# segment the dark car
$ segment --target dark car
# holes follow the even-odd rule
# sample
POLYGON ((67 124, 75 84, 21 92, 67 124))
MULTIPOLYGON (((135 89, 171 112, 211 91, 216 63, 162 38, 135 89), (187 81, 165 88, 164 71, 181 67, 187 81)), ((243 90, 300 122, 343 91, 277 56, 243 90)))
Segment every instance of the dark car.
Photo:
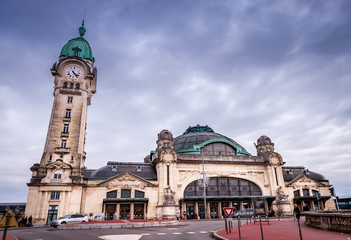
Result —
POLYGON ((247 208, 249 209, 242 209, 239 211, 235 213, 234 213, 233 217, 236 218, 239 216, 242 217, 251 217, 255 214, 254 213, 253 209, 247 208))

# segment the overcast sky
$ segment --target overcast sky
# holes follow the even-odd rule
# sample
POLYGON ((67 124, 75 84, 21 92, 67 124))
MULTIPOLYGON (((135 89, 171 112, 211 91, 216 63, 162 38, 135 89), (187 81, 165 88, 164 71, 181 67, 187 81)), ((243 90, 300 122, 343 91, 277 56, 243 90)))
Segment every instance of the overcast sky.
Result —
POLYGON ((53 100, 53 78, 50 72, 51 65, 58 60, 61 49, 67 41, 78 36, 78 29, 81 24, 85 7, 85 37, 91 46, 98 71, 98 86, 89 108, 86 149, 87 155, 86 165, 89 169, 102 167, 109 161, 128 161, 141 162, 156 146, 157 134, 163 129, 169 129, 175 137, 183 133, 189 125, 208 125, 218 132, 235 140, 252 154, 256 155, 254 144, 261 135, 268 135, 275 144, 275 151, 281 154, 287 166, 302 166, 322 174, 334 185, 338 195, 342 197, 350 196, 351 168, 351 1, 328 0, 274 1, 224 1, 214 0, 182 1, 178 0, 142 1, 50 1, 46 0, 26 1, 1 0, 0 5, 0 134, 0 202, 25 202, 28 190, 27 185, 31 177, 30 166, 41 161, 53 100))

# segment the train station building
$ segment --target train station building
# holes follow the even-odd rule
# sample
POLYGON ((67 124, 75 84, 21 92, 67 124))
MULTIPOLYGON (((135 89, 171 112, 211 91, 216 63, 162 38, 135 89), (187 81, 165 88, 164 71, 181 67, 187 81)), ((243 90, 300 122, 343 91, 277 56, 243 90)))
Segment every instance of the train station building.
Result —
POLYGON ((145 158, 134 162, 110 162, 98 169, 90 169, 86 167, 85 139, 87 124, 87 112, 97 85, 97 69, 90 45, 84 37, 85 32, 84 23, 79 29, 80 36, 69 41, 62 48, 58 61, 52 66, 51 71, 54 78, 54 101, 43 154, 40 163, 35 163, 31 168, 32 176, 28 185, 29 189, 25 215, 32 215, 35 222, 44 223, 71 213, 83 213, 92 219, 98 215, 106 219, 138 219, 175 218, 177 213, 190 219, 219 218, 223 216, 222 207, 233 207, 235 211, 246 208, 251 208, 260 213, 267 213, 273 209, 278 214, 291 215, 295 203, 301 207, 306 204, 310 209, 328 209, 335 208, 334 202, 330 195, 330 183, 324 176, 300 166, 286 166, 282 156, 273 149, 275 145, 268 136, 259 136, 255 144, 257 152, 253 155, 232 138, 219 133, 208 125, 196 125, 185 128, 183 134, 174 137, 170 130, 163 130, 155 134, 156 146, 145 158))

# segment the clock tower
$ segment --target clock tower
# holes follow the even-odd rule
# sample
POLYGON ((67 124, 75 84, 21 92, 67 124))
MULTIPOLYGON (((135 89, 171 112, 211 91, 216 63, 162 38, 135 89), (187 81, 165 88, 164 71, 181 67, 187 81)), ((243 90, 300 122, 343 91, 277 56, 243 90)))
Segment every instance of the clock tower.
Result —
POLYGON ((85 143, 87 124, 87 115, 88 107, 91 103, 92 95, 96 92, 97 74, 96 66, 94 68, 94 60, 90 46, 83 36, 86 32, 83 21, 82 25, 79 29, 80 36, 69 41, 63 46, 59 57, 59 61, 54 63, 50 71, 54 77, 54 100, 44 149, 40 164, 35 164, 31 167, 32 177, 29 185, 52 184, 81 184, 84 171, 84 165, 86 157, 85 148, 85 143))

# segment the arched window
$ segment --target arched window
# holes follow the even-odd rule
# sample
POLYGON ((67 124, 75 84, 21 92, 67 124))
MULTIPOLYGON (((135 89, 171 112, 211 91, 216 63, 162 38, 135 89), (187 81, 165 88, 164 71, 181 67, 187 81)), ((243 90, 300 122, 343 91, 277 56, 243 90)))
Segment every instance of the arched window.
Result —
MULTIPOLYGON (((209 181, 206 193, 207 196, 262 196, 262 193, 259 187, 254 183, 250 181, 242 179, 237 178, 223 177, 211 177, 209 181)), ((203 187, 200 187, 197 180, 191 183, 185 188, 184 195, 185 197, 198 196, 203 196, 203 187)))
POLYGON ((73 83, 70 83, 70 88, 73 89, 74 85, 73 83))
POLYGON ((62 176, 62 171, 58 170, 54 172, 54 180, 60 180, 62 176))
POLYGON ((79 89, 80 88, 80 84, 78 82, 76 85, 76 89, 79 89))
POLYGON ((64 83, 63 87, 66 88, 67 88, 68 85, 67 82, 64 82, 64 83))

